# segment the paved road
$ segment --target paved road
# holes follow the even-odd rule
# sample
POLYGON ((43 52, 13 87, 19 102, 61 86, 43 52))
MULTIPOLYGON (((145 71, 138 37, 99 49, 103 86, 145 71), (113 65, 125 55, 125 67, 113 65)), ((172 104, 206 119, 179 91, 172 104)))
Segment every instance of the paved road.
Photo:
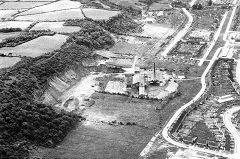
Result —
POLYGON ((238 130, 236 129, 231 120, 232 118, 233 113, 238 111, 240 110, 240 106, 236 107, 234 107, 226 111, 223 116, 223 121, 226 127, 232 135, 234 139, 235 145, 234 151, 234 155, 233 158, 238 159, 240 158, 240 134, 238 130))
MULTIPOLYGON (((217 151, 213 151, 211 150, 198 147, 194 146, 190 146, 180 142, 175 141, 169 137, 168 131, 169 133, 169 129, 174 122, 181 114, 184 110, 190 106, 200 98, 205 91, 206 89, 206 83, 205 79, 207 74, 211 68, 213 64, 217 59, 222 48, 218 48, 210 62, 208 66, 204 72, 201 77, 201 81, 202 87, 198 94, 189 102, 181 107, 182 108, 178 109, 166 125, 163 130, 156 133, 147 145, 143 150, 140 155, 142 157, 146 157, 156 139, 162 134, 163 137, 170 143, 174 145, 179 147, 186 148, 193 150, 207 153, 224 157, 232 158, 236 159, 240 159, 240 157, 235 154, 230 154, 226 152, 217 151)), ((219 35, 227 16, 228 12, 226 13, 225 13, 220 25, 220 26, 216 34, 215 35, 214 40, 213 40, 208 53, 203 56, 205 57, 201 60, 204 61, 199 64, 202 65, 201 63, 203 63, 212 49, 215 44, 216 40, 218 39, 219 35)), ((172 49, 170 48, 164 52, 167 53, 172 49)), ((231 18, 228 23, 228 24, 233 22, 232 21, 231 18)), ((236 0, 232 3, 235 4, 236 4, 237 1, 236 0)), ((225 34, 230 30, 226 29, 225 34)), ((174 45, 170 45, 173 47, 174 47, 174 45)))
POLYGON ((190 7, 192 7, 195 3, 197 0, 194 0, 189 3, 190 7))
POLYGON ((193 18, 191 14, 184 8, 182 9, 185 14, 187 15, 189 20, 188 21, 184 28, 184 29, 181 30, 174 38, 170 43, 161 54, 163 56, 167 56, 167 55, 171 50, 177 43, 179 41, 185 36, 189 29, 192 24, 193 20, 193 18))
MULTIPOLYGON (((227 11, 224 15, 219 27, 219 28, 214 36, 214 38, 211 43, 209 48, 207 50, 203 57, 200 61, 198 65, 201 66, 202 66, 202 65, 213 48, 217 40, 218 39, 221 32, 223 26, 227 17, 228 12, 227 11)), ((230 18, 225 32, 223 38, 224 41, 227 41, 227 36, 230 30, 231 25, 233 21, 234 16, 236 12, 238 0, 234 0, 232 5, 234 6, 233 9, 232 13, 230 18)))
POLYGON ((211 41, 210 45, 206 51, 203 57, 200 61, 198 65, 201 66, 202 66, 202 65, 206 59, 209 54, 212 50, 217 40, 218 39, 221 32, 223 26, 227 17, 228 12, 226 12, 223 17, 219 27, 217 31, 214 36, 213 40, 211 41))

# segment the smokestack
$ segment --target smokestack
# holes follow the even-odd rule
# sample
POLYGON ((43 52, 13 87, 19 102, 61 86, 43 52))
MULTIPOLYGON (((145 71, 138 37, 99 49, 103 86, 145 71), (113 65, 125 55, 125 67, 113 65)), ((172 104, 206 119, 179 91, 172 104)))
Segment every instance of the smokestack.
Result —
POLYGON ((154 67, 153 69, 154 73, 153 71, 154 80, 155 82, 156 78, 156 70, 155 61, 153 67, 154 67))

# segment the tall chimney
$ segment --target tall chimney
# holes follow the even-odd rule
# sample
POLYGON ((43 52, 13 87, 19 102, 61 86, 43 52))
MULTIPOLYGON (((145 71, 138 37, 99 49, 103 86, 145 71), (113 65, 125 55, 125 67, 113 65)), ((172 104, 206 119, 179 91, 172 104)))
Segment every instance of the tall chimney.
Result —
POLYGON ((153 73, 154 77, 154 81, 156 81, 156 70, 155 61, 153 66, 154 68, 153 69, 154 73, 153 71, 154 75, 153 73))

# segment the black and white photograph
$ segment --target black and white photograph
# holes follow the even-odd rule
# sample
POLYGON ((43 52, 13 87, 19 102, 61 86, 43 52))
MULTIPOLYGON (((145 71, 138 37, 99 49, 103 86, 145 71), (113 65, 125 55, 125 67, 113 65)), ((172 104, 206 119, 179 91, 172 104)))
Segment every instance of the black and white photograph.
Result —
POLYGON ((240 0, 0 0, 0 159, 240 159, 240 0))

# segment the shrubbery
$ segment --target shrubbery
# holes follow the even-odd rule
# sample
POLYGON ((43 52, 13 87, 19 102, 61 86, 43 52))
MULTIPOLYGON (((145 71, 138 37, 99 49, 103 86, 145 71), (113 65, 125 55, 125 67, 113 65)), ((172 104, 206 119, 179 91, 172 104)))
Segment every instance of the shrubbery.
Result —
POLYGON ((24 32, 19 35, 20 36, 12 37, 8 38, 1 42, 0 43, 0 48, 3 47, 14 47, 21 44, 26 42, 32 40, 41 36, 47 36, 45 35, 52 36, 56 33, 48 30, 43 30, 41 31, 36 31, 24 32))
MULTIPOLYGON (((110 35, 105 32, 101 27, 94 26, 87 28, 83 28, 80 32, 72 34, 65 44, 63 45, 61 49, 48 54, 33 58, 26 58, 18 63, 13 67, 7 70, 1 72, 0 81, 0 145, 13 145, 20 141, 26 141, 33 144, 51 147, 62 141, 69 131, 71 129, 75 126, 79 119, 79 117, 71 113, 62 112, 57 112, 50 106, 38 102, 38 92, 42 92, 47 85, 49 79, 55 75, 59 74, 72 67, 79 67, 83 58, 91 57, 92 50, 110 47, 114 44, 114 42, 110 35)), ((9 158, 9 151, 13 150, 0 147, 0 152, 4 152, 5 158, 9 158)), ((41 33, 36 35, 42 35, 41 33)), ((30 39, 33 36, 29 36, 30 39)))
POLYGON ((6 33, 13 32, 18 32, 23 30, 20 28, 2 28, 1 30, 0 28, 0 32, 6 33))
POLYGON ((92 24, 94 24, 102 27, 106 30, 112 33, 119 34, 124 34, 136 32, 142 31, 141 29, 141 25, 137 23, 131 18, 128 16, 124 14, 119 14, 119 15, 112 17, 108 20, 95 20, 95 21, 91 19, 76 19, 74 20, 70 19, 66 21, 64 25, 69 26, 77 26, 87 28, 92 26, 92 24))

